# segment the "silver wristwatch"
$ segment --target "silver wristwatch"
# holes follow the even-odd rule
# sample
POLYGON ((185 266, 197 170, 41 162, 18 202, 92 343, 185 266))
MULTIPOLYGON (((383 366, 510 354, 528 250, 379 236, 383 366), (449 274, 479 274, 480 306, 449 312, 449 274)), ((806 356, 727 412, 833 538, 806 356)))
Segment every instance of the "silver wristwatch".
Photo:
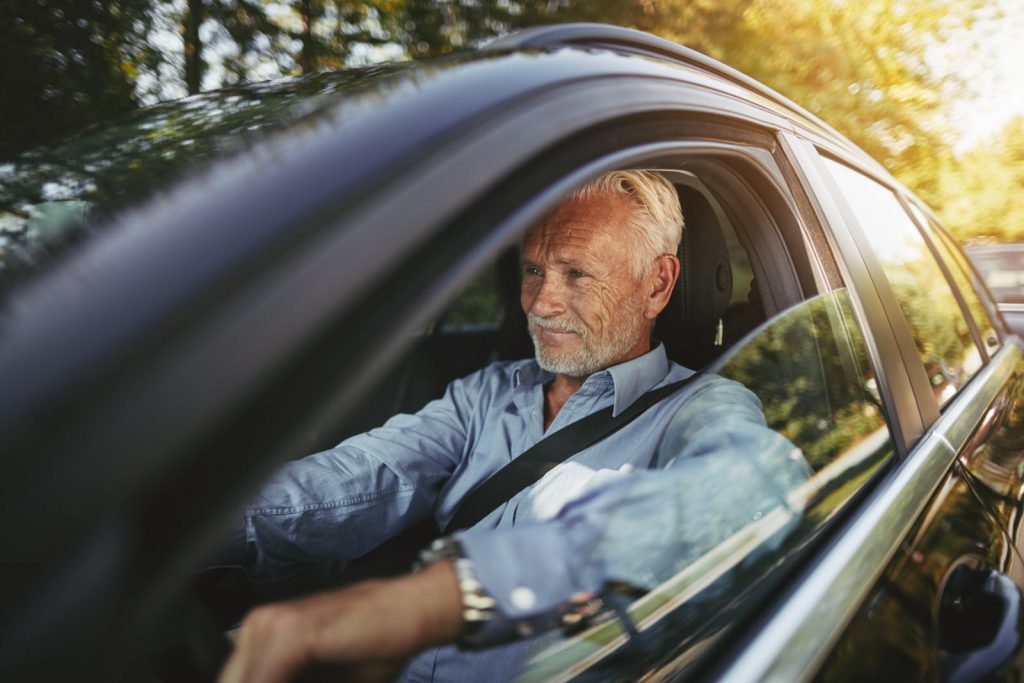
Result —
POLYGON ((456 537, 448 536, 436 540, 419 555, 418 567, 422 568, 438 560, 447 559, 453 562, 458 582, 462 606, 463 630, 458 640, 470 645, 475 645, 474 638, 495 615, 496 601, 477 579, 473 562, 466 556, 461 544, 456 537))

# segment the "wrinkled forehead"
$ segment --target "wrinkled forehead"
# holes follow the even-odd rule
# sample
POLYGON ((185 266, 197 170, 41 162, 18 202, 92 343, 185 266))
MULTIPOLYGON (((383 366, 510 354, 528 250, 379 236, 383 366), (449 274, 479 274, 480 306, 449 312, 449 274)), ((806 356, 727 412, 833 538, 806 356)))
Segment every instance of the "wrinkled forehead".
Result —
POLYGON ((621 249, 629 243, 629 223, 633 218, 634 207, 631 198, 626 195, 607 193, 583 198, 574 198, 564 201, 542 221, 528 232, 524 239, 524 253, 526 257, 557 253, 561 255, 600 255, 617 246, 621 249))

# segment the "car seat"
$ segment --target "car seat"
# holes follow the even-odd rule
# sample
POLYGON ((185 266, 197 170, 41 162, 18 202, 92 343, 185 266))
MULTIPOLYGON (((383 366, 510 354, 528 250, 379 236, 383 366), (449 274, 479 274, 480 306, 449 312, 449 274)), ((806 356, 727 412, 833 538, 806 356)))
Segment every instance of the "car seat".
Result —
POLYGON ((732 295, 733 280, 728 247, 718 219, 709 201, 702 192, 686 185, 677 185, 684 216, 685 226, 678 253, 681 265, 680 276, 669 302, 657 321, 655 334, 665 345, 669 358, 687 367, 696 369, 705 366, 725 349, 724 315, 729 308, 732 295))

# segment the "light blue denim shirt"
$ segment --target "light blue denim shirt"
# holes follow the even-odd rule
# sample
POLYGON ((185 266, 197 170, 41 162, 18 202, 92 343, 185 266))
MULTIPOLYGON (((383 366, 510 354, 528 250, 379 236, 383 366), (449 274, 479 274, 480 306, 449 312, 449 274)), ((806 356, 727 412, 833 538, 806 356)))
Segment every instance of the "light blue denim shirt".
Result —
MULTIPOLYGON (((287 463, 249 504, 245 512, 245 532, 249 567, 257 576, 274 577, 291 564, 329 559, 342 560, 361 556, 385 540, 432 514, 442 529, 470 491, 545 436, 543 386, 554 378, 531 360, 496 363, 451 383, 442 398, 431 402, 414 415, 396 414, 381 427, 348 439, 332 449, 287 463)), ((591 375, 565 404, 547 431, 551 433, 586 415, 613 404, 616 415, 651 388, 685 378, 693 372, 668 361, 661 345, 643 356, 591 375)), ((656 405, 621 431, 570 458, 574 486, 591 471, 616 470, 627 464, 648 468, 667 419, 690 392, 683 392, 656 405)), ((565 467, 551 471, 543 480, 502 505, 478 525, 482 528, 506 527, 539 518, 553 506, 537 505, 535 489, 551 489, 551 480, 565 476, 565 467)))
MULTIPOLYGON (((448 385, 445 395, 413 415, 396 415, 382 427, 351 438, 332 449, 286 464, 245 510, 245 538, 250 568, 256 575, 273 576, 294 562, 354 559, 430 514, 443 529, 467 493, 546 435, 611 404, 616 415, 649 390, 693 375, 693 371, 669 362, 661 345, 643 356, 591 375, 565 404, 545 433, 543 386, 554 378, 531 360, 496 363, 448 385)), ((725 451, 791 455, 792 445, 766 427, 758 398, 741 385, 715 376, 703 376, 649 409, 626 427, 575 455, 459 536, 482 584, 498 601, 498 620, 518 621, 549 612, 577 593, 598 590, 610 579, 644 585, 664 579, 678 564, 683 550, 667 555, 616 546, 632 537, 654 548, 665 548, 666 536, 685 531, 668 523, 678 516, 663 508, 688 490, 695 502, 704 497, 679 478, 688 469, 680 463, 726 463, 729 459, 700 457, 725 451), (676 434, 657 449, 671 423, 676 434), (636 505, 636 515, 623 514, 622 506, 636 505), (653 466, 668 469, 642 472, 653 466)), ((512 678, 525 651, 522 642, 472 653, 448 646, 423 653, 405 671, 406 680, 468 681, 512 678)))

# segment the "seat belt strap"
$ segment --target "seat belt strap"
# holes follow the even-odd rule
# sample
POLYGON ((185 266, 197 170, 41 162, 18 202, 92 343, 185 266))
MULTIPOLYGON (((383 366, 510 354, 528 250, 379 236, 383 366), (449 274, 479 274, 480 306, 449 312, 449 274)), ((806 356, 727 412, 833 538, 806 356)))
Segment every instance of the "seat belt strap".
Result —
POLYGON ((688 378, 648 391, 617 416, 613 416, 613 405, 584 417, 542 439, 494 474, 467 495, 443 531, 444 535, 473 526, 497 508, 534 483, 555 467, 574 455, 626 426, 653 405, 695 380, 701 373, 696 371, 688 378))

